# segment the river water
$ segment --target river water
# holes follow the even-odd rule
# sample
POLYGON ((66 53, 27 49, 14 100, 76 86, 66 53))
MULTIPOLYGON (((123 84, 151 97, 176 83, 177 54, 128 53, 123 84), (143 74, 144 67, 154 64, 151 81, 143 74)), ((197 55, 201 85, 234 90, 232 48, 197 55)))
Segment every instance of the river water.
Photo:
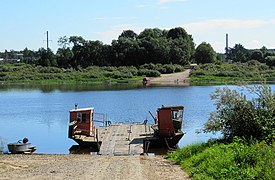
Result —
POLYGON ((16 86, 0 86, 0 138, 4 143, 5 151, 7 151, 6 143, 16 142, 26 136, 31 143, 37 146, 37 153, 61 154, 65 154, 69 153, 69 148, 76 143, 67 137, 68 132, 69 110, 74 108, 76 102, 79 108, 84 107, 94 107, 96 112, 107 114, 108 119, 113 123, 143 122, 146 118, 153 124, 153 120, 148 112, 149 110, 155 114, 156 109, 162 105, 181 105, 185 106, 183 131, 186 133, 179 143, 180 148, 192 143, 208 141, 208 139, 217 137, 217 135, 200 133, 196 133, 208 119, 209 115, 215 108, 210 98, 210 94, 214 92, 217 86, 197 86, 175 87, 143 87, 139 85, 130 85, 132 86, 122 85, 111 86, 79 85, 74 86, 70 85, 55 86, 51 85, 36 86, 30 85, 20 85, 16 86))

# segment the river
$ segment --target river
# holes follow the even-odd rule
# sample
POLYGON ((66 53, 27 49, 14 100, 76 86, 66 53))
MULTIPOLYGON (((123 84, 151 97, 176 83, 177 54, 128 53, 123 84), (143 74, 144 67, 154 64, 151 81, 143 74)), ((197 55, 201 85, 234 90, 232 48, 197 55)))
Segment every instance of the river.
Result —
POLYGON ((76 102, 79 108, 84 107, 94 107, 96 112, 106 114, 109 120, 113 123, 143 122, 146 118, 153 124, 153 120, 148 111, 155 113, 156 109, 162 105, 181 105, 185 106, 183 131, 186 133, 179 143, 180 148, 189 144, 206 141, 211 138, 217 137, 217 135, 201 133, 197 135, 196 131, 201 128, 208 118, 211 111, 215 110, 214 102, 210 100, 210 94, 215 91, 217 86, 194 86, 172 87, 144 87, 139 85, 127 87, 127 85, 99 87, 92 85, 75 85, 77 86, 66 85, 58 86, 50 85, 37 86, 23 85, 17 86, 0 86, 0 137, 4 143, 5 151, 7 151, 6 143, 16 142, 26 136, 31 143, 37 146, 37 153, 60 154, 69 154, 69 148, 76 143, 67 137, 68 131, 68 126, 69 110, 74 108, 76 102))

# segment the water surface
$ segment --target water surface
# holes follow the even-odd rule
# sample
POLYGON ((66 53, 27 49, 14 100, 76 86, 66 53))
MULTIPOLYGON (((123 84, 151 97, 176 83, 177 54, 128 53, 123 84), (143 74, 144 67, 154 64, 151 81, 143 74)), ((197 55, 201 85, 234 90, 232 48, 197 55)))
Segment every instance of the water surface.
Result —
POLYGON ((69 110, 74 108, 75 102, 80 107, 94 107, 96 112, 105 113, 110 121, 113 123, 143 122, 146 118, 153 124, 153 120, 148 112, 149 110, 155 114, 156 109, 162 105, 183 105, 185 108, 184 117, 185 115, 183 130, 186 134, 179 143, 180 147, 190 144, 204 141, 217 136, 210 134, 196 134, 196 130, 202 128, 204 123, 208 120, 209 114, 215 108, 209 96, 215 90, 216 86, 198 86, 176 87, 147 87, 137 86, 127 89, 124 84, 112 90, 112 88, 106 88, 100 89, 91 87, 92 85, 86 85, 90 87, 81 88, 65 87, 67 88, 52 88, 25 86, 21 87, 10 87, 0 88, 0 136, 6 144, 28 137, 31 143, 37 146, 37 153, 69 153, 68 149, 76 143, 72 140, 67 138, 68 128, 69 110))

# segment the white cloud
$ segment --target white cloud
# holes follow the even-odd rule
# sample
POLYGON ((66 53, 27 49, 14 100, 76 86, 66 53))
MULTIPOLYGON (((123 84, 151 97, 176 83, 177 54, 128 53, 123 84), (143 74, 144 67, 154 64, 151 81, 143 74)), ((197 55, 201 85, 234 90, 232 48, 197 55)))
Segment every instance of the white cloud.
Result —
POLYGON ((198 22, 195 22, 182 25, 188 30, 192 32, 205 32, 205 31, 219 28, 226 29, 250 29, 259 28, 268 25, 275 25, 275 19, 267 20, 247 20, 229 19, 215 19, 211 20, 207 20, 198 22))
POLYGON ((224 52, 225 44, 225 34, 228 33, 229 35, 229 46, 233 48, 234 44, 240 43, 246 47, 250 49, 259 48, 265 46, 270 48, 274 48, 274 41, 270 38, 270 34, 275 31, 275 19, 264 20, 256 19, 245 20, 235 19, 213 19, 211 20, 207 20, 189 23, 181 25, 188 33, 192 35, 196 44, 198 45, 202 42, 205 41, 211 44, 217 52, 224 52))
POLYGON ((164 3, 177 2, 186 2, 188 0, 159 0, 160 3, 164 3))

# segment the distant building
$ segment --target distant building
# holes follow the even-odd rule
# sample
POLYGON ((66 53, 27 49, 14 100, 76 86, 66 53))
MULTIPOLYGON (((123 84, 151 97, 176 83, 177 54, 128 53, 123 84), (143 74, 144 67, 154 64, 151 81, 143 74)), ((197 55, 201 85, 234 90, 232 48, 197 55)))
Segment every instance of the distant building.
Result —
POLYGON ((4 59, 4 62, 7 63, 17 63, 21 61, 20 59, 4 59))
POLYGON ((194 63, 195 64, 190 64, 189 68, 192 69, 193 69, 198 65, 194 63))
POLYGON ((5 59, 2 58, 4 63, 18 63, 22 61, 23 60, 23 56, 25 55, 22 54, 16 54, 16 56, 15 54, 13 58, 3 58, 5 59))

